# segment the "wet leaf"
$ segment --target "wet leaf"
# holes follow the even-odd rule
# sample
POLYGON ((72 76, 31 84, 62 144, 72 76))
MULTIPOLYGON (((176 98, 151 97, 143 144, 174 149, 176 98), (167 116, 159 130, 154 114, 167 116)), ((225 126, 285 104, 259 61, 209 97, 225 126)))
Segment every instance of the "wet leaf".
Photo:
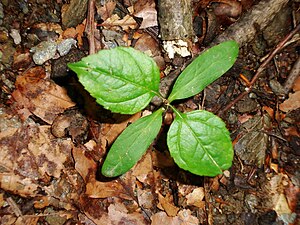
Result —
POLYGON ((187 98, 197 94, 203 90, 206 86, 210 84, 221 76, 232 67, 238 55, 238 51, 239 49, 238 44, 234 41, 228 41, 222 43, 207 50, 199 56, 189 65, 184 70, 180 75, 176 81, 174 85, 173 89, 168 99, 171 103, 174 100, 187 98))
POLYGON ((227 130, 223 121, 218 117, 207 111, 199 110, 187 113, 182 113, 176 112, 176 117, 169 130, 167 140, 171 155, 174 159, 177 165, 181 168, 189 171, 197 175, 212 176, 222 173, 222 170, 228 169, 231 165, 233 157, 233 150, 231 141, 228 130, 227 130))
POLYGON ((260 116, 256 116, 243 124, 243 129, 240 134, 240 138, 234 146, 235 152, 240 159, 244 161, 244 163, 250 165, 254 163, 260 167, 264 164, 265 156, 268 144, 268 135, 262 131, 264 127, 270 127, 270 118, 267 114, 262 117, 260 116))
POLYGON ((140 111, 148 105, 150 101, 158 92, 160 77, 159 69, 151 58, 140 52, 132 48, 118 47, 110 50, 103 50, 94 55, 89 56, 76 63, 67 64, 71 69, 77 73, 79 80, 90 94, 95 97, 97 102, 113 112, 118 112, 126 114, 133 114, 140 111))

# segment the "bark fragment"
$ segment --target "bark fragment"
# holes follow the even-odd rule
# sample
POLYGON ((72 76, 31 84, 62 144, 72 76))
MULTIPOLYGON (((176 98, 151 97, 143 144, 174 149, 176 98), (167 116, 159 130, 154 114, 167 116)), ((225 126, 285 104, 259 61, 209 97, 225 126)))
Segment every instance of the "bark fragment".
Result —
POLYGON ((192 15, 191 0, 180 0, 175 2, 171 0, 158 0, 159 16, 159 20, 161 31, 160 29, 162 40, 166 41, 171 40, 179 40, 191 38, 193 35, 192 15))
POLYGON ((215 45, 222 42, 229 40, 234 40, 238 42, 242 46, 251 41, 255 36, 258 28, 262 30, 268 25, 279 11, 282 8, 290 1, 288 0, 268 0, 264 1, 260 1, 257 5, 253 6, 249 12, 245 13, 243 17, 237 22, 233 24, 225 31, 214 40, 211 44, 211 46, 215 45))

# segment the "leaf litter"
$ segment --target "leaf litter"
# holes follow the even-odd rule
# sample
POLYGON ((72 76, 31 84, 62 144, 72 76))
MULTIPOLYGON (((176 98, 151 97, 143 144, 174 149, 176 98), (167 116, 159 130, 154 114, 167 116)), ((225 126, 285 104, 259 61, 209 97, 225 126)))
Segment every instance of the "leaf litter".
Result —
MULTIPOLYGON (((227 172, 227 176, 222 175, 211 179, 195 177, 178 170, 166 151, 157 150, 157 142, 132 170, 122 177, 108 181, 98 177, 99 165, 108 147, 113 140, 134 118, 126 120, 110 119, 109 123, 94 124, 93 133, 88 133, 86 143, 75 142, 68 136, 58 138, 52 135, 51 126, 57 117, 76 104, 68 96, 66 89, 60 87, 48 78, 49 71, 36 68, 27 71, 29 54, 18 49, 18 55, 28 55, 24 59, 15 57, 14 71, 16 80, 0 77, 1 89, 0 138, 1 159, 0 174, 1 179, 0 188, 1 224, 60 224, 76 221, 85 224, 169 224, 242 224, 246 221, 251 224, 260 223, 268 224, 278 222, 297 224, 297 207, 299 188, 297 160, 299 160, 296 144, 299 139, 299 128, 297 118, 297 98, 285 105, 283 100, 275 100, 266 94, 271 93, 266 78, 262 78, 257 87, 255 101, 259 103, 256 109, 241 113, 231 110, 232 118, 237 118, 236 123, 230 123, 238 154, 231 169, 227 172), (273 112, 270 124, 263 123, 265 115, 260 113, 262 106, 273 112), (11 87, 9 81, 16 86, 11 99, 6 97, 11 87), (272 170, 271 165, 277 165, 278 172, 272 170), (259 148, 254 148, 254 142, 258 142, 259 148), (242 118, 249 121, 247 127, 242 118)), ((162 68, 168 67, 160 76, 168 76, 168 70, 175 70, 179 65, 166 59, 160 48, 146 29, 155 24, 154 16, 152 1, 136 1, 142 5, 149 2, 145 7, 134 6, 134 15, 144 18, 145 30, 130 30, 137 27, 137 22, 132 20, 132 15, 125 14, 109 24, 107 28, 119 33, 120 43, 130 44, 136 41, 129 38, 132 31, 141 42, 140 47, 143 51, 151 50, 152 54, 161 56, 162 68)), ((44 33, 48 35, 53 31, 61 38, 84 38, 82 32, 84 22, 76 26, 76 30, 70 30, 62 34, 61 26, 56 22, 51 24, 46 22, 52 30, 36 27, 41 31, 38 35, 41 41, 44 33)), ((33 3, 32 7, 36 7, 37 11, 32 13, 32 17, 25 16, 25 24, 36 24, 40 18, 46 21, 55 21, 55 14, 51 15, 45 13, 42 7, 33 3)), ((15 46, 4 43, 9 39, 1 37, 1 49, 4 53, 2 58, 7 66, 11 61, 15 46)), ((25 49, 40 43, 29 34, 20 32, 25 49)), ((104 22, 120 9, 113 3, 101 14, 104 22)), ((212 104, 200 94, 191 100, 195 106, 212 104)), ((5 23, 18 31, 18 24, 11 22, 4 4, 5 23)), ((280 82, 285 79, 284 67, 279 64, 277 78, 280 82)), ((211 7, 209 1, 200 4, 199 10, 204 13, 203 9, 207 6, 211 7)), ((222 90, 227 87, 227 78, 218 83, 222 90)), ((241 83, 236 80, 234 92, 238 92, 241 83)), ((252 1, 241 2, 249 10, 252 1)), ((180 103, 184 111, 190 109, 186 103, 180 103)), ((293 48, 288 48, 288 53, 294 54, 293 48)), ((21 14, 16 17, 17 21, 23 19, 21 14)), ((84 49, 84 43, 80 42, 79 47, 84 49)), ((5 70, 7 78, 12 73, 5 70)), ((250 52, 245 59, 253 57, 250 52)), ((57 1, 60 7, 65 2, 57 1)), ((213 32, 211 26, 206 32, 213 32)), ((26 7, 21 9, 26 15, 26 7)), ((299 92, 297 88, 291 96, 299 92)), ((217 104, 224 105, 219 99, 217 104)), ((48 70, 50 61, 46 61, 48 70)), ((283 61, 283 65, 291 63, 283 61)), ((10 7, 15 7, 13 2, 10 7)), ((250 65, 242 65, 246 68, 250 65)))

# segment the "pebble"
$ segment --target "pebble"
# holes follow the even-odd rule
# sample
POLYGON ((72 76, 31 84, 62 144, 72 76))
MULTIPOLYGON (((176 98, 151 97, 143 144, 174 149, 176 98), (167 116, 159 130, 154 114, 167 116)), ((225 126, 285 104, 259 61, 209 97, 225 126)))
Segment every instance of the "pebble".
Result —
POLYGON ((55 42, 51 41, 43 41, 36 46, 30 49, 31 52, 34 52, 33 56, 33 60, 37 65, 41 65, 48 60, 54 58, 56 53, 57 45, 55 42))
POLYGON ((72 38, 69 38, 62 41, 62 42, 57 45, 57 49, 61 57, 62 56, 67 55, 70 50, 71 50, 72 46, 76 46, 77 42, 77 41, 72 38))
POLYGON ((55 53, 59 52, 60 56, 64 56, 65 55, 69 52, 73 45, 76 45, 76 40, 70 38, 62 41, 62 42, 58 44, 56 42, 49 40, 51 41, 44 41, 38 44, 38 45, 31 48, 30 51, 34 53, 33 56, 33 60, 37 65, 41 65, 50 59, 52 59, 57 58, 55 53))
POLYGON ((10 35, 13 39, 15 44, 18 45, 21 43, 21 36, 19 32, 19 30, 15 29, 11 29, 10 35))

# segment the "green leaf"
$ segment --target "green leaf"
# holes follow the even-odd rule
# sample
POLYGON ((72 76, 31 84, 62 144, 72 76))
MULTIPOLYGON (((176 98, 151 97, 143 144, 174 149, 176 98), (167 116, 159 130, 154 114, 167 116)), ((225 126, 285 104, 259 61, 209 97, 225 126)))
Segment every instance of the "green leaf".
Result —
POLYGON ((232 67, 238 55, 238 44, 234 41, 228 41, 222 43, 207 50, 199 56, 189 65, 185 69, 180 75, 176 81, 173 88, 171 93, 168 99, 170 103, 174 100, 187 98, 195 95, 202 91, 206 86, 210 84, 221 76, 232 67))
POLYGON ((117 139, 112 146, 107 156, 102 168, 102 175, 109 177, 114 177, 122 174, 126 172, 131 169, 142 156, 153 141, 157 135, 160 129, 162 122, 162 114, 163 110, 161 108, 152 114, 142 118, 127 127, 117 139))
POLYGON ((97 102, 113 112, 128 114, 133 114, 141 110, 146 107, 154 96, 158 94, 160 77, 159 69, 153 59, 141 52, 129 47, 118 47, 110 50, 101 50, 96 54, 88 56, 76 63, 72 63, 68 64, 69 68, 76 72, 80 81, 88 92, 95 98, 97 102))
POLYGON ((222 170, 228 169, 231 165, 233 158, 233 149, 229 133, 225 126, 224 122, 218 117, 208 111, 200 110, 186 113, 176 112, 176 117, 168 132, 167 138, 167 142, 171 155, 180 168, 187 170, 197 175, 212 176, 222 173, 222 170))

